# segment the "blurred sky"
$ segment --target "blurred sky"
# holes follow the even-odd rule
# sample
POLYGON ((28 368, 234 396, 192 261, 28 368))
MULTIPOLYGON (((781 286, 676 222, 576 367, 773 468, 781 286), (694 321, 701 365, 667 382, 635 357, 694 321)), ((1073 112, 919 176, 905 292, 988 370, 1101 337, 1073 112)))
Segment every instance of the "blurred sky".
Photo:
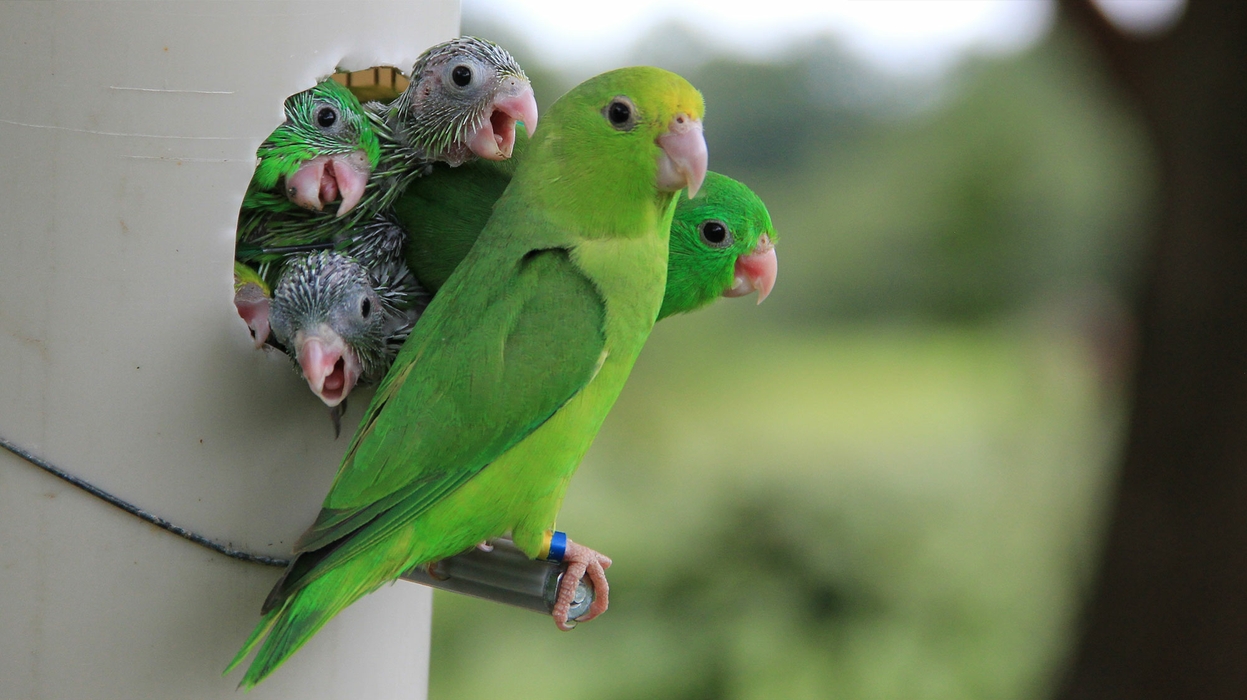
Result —
POLYGON ((586 3, 581 0, 463 0, 464 14, 506 24, 532 45, 546 63, 559 66, 576 66, 588 74, 619 62, 640 37, 660 24, 678 22, 701 33, 707 43, 726 52, 761 57, 782 54, 793 44, 817 35, 835 35, 850 52, 885 70, 908 74, 941 73, 967 53, 997 53, 1018 51, 1031 45, 1047 32, 1055 14, 1052 0, 819 0, 800 2, 759 2, 752 0, 636 0, 626 3, 586 3))

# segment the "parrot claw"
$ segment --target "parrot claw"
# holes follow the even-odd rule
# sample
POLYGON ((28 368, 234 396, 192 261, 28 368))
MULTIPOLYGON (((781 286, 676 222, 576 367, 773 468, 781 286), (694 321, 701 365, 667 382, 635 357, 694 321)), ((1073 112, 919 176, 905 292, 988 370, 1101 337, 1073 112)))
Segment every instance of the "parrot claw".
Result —
POLYGON ((575 627, 577 622, 585 622, 593 619, 605 612, 608 606, 609 587, 604 571, 611 566, 612 560, 606 556, 568 539, 563 561, 567 563, 567 568, 560 581, 558 594, 552 614, 557 627, 564 631, 569 631, 575 627), (575 594, 577 585, 587 574, 594 589, 594 599, 588 612, 573 620, 569 620, 568 616, 575 594))
POLYGON ((488 553, 493 551, 494 547, 492 544, 487 541, 482 542, 477 544, 476 547, 480 551, 488 553))

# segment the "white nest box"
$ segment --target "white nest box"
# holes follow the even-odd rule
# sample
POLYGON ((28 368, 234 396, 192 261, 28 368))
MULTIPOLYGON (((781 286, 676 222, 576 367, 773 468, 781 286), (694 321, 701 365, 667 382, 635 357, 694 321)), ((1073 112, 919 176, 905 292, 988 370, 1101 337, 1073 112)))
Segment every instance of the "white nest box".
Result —
MULTIPOLYGON (((283 120, 282 101, 336 70, 393 64, 407 70, 423 49, 458 33, 458 3, 418 0, 407 2, 160 3, 0 2, 0 159, 0 436, 162 517, 234 547, 281 557, 315 517, 366 398, 361 396, 335 442, 327 412, 285 360, 255 350, 232 304, 233 230, 258 144, 283 120)), ((144 523, 4 453, 0 453, 0 698, 235 698, 240 673, 220 674, 258 620, 260 604, 281 570, 227 559, 144 523)), ((248 698, 424 698, 426 693, 431 595, 427 588, 399 582, 349 607, 248 698)))

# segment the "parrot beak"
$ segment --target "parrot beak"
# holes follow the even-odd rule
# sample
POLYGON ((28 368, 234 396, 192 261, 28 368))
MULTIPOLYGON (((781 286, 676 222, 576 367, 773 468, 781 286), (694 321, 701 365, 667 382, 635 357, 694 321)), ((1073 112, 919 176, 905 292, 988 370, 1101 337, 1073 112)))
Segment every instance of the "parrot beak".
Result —
POLYGON ((534 133, 538 122, 538 109, 531 85, 525 80, 512 76, 507 79, 506 89, 500 90, 490 106, 489 116, 469 138, 468 145, 471 151, 478 156, 490 160, 504 160, 510 158, 514 147, 516 122, 523 122, 530 138, 534 133))
POLYGON ((701 121, 680 112, 672 119, 667 132, 657 137, 656 142, 663 152, 659 160, 658 187, 663 191, 674 192, 687 186, 689 199, 695 196, 705 178, 708 162, 708 154, 701 121))
POLYGON ((287 195, 294 203, 309 210, 322 211, 325 204, 337 200, 341 194, 337 215, 342 216, 356 206, 363 196, 371 169, 366 154, 362 151, 355 151, 350 153, 318 156, 308 161, 286 180, 287 195))
MULTIPOLYGON (((336 214, 339 218, 352 210, 361 200, 364 194, 371 170, 366 154, 361 149, 350 153, 331 156, 333 178, 336 182, 336 188, 342 197, 336 214)), ((332 197, 323 199, 325 188, 322 184, 322 201, 332 201, 332 197)))
POLYGON ((763 234, 758 244, 752 252, 738 257, 735 264, 735 280, 733 286, 722 294, 726 297, 739 297, 758 291, 758 305, 768 296, 775 284, 777 276, 777 257, 772 243, 768 235, 763 234))
POLYGON ((359 379, 362 369, 354 353, 336 333, 323 326, 313 334, 298 333, 294 343, 298 362, 310 389, 329 407, 335 407, 345 399, 359 379))
POLYGON ((270 301, 259 286, 253 283, 244 286, 236 292, 234 301, 239 316, 247 323, 257 349, 263 347, 270 332, 269 315, 270 301))

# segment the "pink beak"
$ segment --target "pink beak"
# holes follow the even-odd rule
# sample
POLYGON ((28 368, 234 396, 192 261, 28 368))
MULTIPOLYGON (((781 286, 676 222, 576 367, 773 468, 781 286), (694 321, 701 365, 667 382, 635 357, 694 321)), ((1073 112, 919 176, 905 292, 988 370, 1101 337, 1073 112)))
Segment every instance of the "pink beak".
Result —
POLYGON ((777 277, 777 255, 768 235, 764 234, 752 252, 738 257, 735 264, 735 280, 733 286, 724 292, 723 296, 730 297, 744 296, 756 290, 758 294, 758 304, 762 303, 774 287, 777 277))
POLYGON ((470 150, 479 157, 491 160, 504 160, 510 158, 514 148, 516 123, 522 121, 530 137, 534 134, 538 120, 538 109, 531 85, 525 80, 515 77, 508 77, 508 89, 499 92, 492 104, 489 116, 469 138, 468 145, 470 150))
POLYGON ((270 301, 258 285, 252 283, 244 286, 236 292, 234 301, 238 314, 247 324, 250 330, 257 350, 263 346, 270 332, 269 317, 270 301))
POLYGON ((670 123, 668 131, 655 140, 664 153, 659 160, 658 187, 663 191, 672 192, 687 187, 690 200, 696 195, 705 177, 708 165, 708 153, 703 134, 702 122, 682 113, 676 115, 670 123))
POLYGON ((305 335, 301 330, 295 341, 296 357, 310 389, 329 407, 335 407, 346 398, 357 382, 362 370, 354 353, 334 331, 322 326, 315 335, 305 335))
POLYGON ((342 216, 355 207, 362 198, 371 170, 366 154, 362 151, 355 151, 350 153, 318 156, 304 163, 297 172, 286 180, 287 195, 293 202, 306 209, 321 211, 326 204, 336 200, 341 194, 341 199, 336 216, 342 216))

